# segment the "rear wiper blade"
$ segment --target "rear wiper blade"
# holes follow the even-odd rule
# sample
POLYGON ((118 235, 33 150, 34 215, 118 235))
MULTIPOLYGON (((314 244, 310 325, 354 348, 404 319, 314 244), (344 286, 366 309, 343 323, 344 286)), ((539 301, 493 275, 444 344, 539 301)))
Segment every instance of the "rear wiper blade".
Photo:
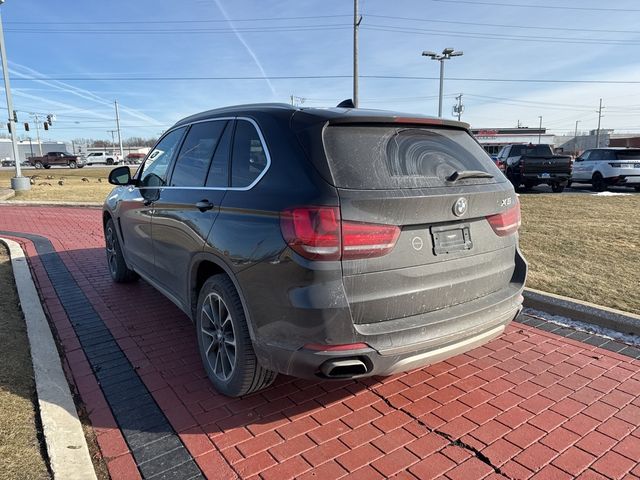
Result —
POLYGON ((469 178, 493 178, 494 176, 488 172, 473 170, 466 170, 462 171, 455 171, 448 177, 445 179, 449 182, 456 182, 457 180, 469 178))

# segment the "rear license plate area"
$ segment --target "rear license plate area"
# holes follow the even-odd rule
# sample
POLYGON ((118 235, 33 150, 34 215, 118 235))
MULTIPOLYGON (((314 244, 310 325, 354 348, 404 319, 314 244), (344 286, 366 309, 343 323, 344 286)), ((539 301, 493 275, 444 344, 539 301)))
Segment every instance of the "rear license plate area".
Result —
POLYGON ((470 234, 470 229, 468 225, 458 225, 454 226, 449 226, 431 227, 431 233, 435 255, 450 254, 448 253, 470 250, 473 246, 470 234))
POLYGON ((539 173, 539 178, 541 178, 545 179, 550 178, 550 174, 548 173, 541 173, 540 175, 539 173))

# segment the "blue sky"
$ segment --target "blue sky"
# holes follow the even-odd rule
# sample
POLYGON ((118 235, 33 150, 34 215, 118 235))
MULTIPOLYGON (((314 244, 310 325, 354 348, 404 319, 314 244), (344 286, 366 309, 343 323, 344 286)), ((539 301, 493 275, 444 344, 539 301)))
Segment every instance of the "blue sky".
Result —
MULTIPOLYGON (((305 99, 303 106, 332 106, 351 96, 352 42, 352 2, 348 0, 180 0, 114 0, 107 2, 59 0, 9 0, 1 7, 15 104, 22 122, 29 112, 55 113, 57 120, 45 139, 67 140, 80 137, 109 139, 114 125, 113 99, 121 104, 123 136, 156 136, 181 117, 214 107, 251 102, 288 102, 291 94, 305 99), (158 77, 223 77, 314 76, 320 75, 347 76, 333 79, 177 80, 151 80, 158 77)), ((476 78, 640 81, 640 4, 633 0, 610 2, 587 0, 538 1, 512 0, 394 0, 360 0, 363 17, 360 37, 360 106, 429 114, 437 113, 438 82, 434 79, 373 79, 366 75, 438 77, 438 63, 420 56, 421 51, 455 47, 465 54, 445 63, 445 77, 468 79, 476 78), (517 7, 526 3, 537 5, 533 8, 517 7)), ((556 132, 572 132, 578 119, 580 131, 596 128, 599 97, 605 105, 602 127, 640 133, 640 84, 494 82, 445 80, 444 115, 450 117, 455 94, 464 93, 465 112, 462 118, 476 127, 537 126, 541 114, 544 126, 556 132)))

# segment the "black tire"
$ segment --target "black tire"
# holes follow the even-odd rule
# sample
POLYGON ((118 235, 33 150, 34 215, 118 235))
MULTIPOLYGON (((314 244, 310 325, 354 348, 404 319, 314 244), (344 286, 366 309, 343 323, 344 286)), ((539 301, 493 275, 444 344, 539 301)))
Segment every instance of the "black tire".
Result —
POLYGON ((50 169, 51 167, 51 165, 45 165, 44 168, 46 169, 50 169))
POLYGON ((552 193, 562 193, 564 190, 565 186, 559 183, 555 183, 551 184, 552 193))
POLYGON ((112 158, 108 158, 107 160, 106 158, 106 164, 108 165, 112 165, 114 164, 114 160, 112 158))
POLYGON ((572 184, 572 182, 573 181, 569 180, 566 185, 566 187, 570 188, 572 184))
POLYGON ((42 169, 44 166, 42 162, 40 161, 36 161, 34 165, 36 169, 42 169))
POLYGON ((77 165, 76 161, 70 161, 68 165, 69 167, 69 168, 73 169, 77 168, 77 165))
POLYGON ((592 181, 592 187, 594 191, 598 192, 602 192, 606 190, 607 186, 602 175, 598 172, 597 172, 593 174, 592 181))
POLYGON ((251 393, 267 387, 276 379, 277 373, 264 368, 258 363, 252 344, 243 307, 233 283, 227 275, 221 274, 210 277, 204 284, 199 293, 196 315, 196 326, 199 350, 205 371, 218 392, 230 397, 237 397, 251 393))
POLYGON ((115 228, 113 220, 109 219, 106 223, 104 229, 105 243, 108 267, 113 281, 117 283, 129 283, 138 280, 139 277, 137 273, 128 268, 124 259, 115 228))
POLYGON ((640 186, 635 186, 634 188, 636 192, 640 192, 640 186))

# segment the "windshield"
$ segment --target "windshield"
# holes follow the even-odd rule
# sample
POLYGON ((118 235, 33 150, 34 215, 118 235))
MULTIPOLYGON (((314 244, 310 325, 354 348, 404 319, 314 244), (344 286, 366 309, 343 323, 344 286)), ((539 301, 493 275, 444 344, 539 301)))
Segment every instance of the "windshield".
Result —
POLYGON ((545 144, 540 144, 538 145, 513 145, 511 148, 510 156, 548 156, 553 155, 553 153, 550 146, 545 144))

